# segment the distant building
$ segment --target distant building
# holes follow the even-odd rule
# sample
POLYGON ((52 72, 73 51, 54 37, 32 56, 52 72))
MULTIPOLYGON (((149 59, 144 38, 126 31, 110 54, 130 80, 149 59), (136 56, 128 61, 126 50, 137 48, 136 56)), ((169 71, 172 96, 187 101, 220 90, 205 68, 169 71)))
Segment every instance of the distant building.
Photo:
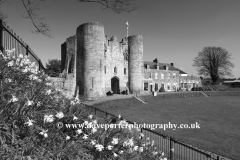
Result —
POLYGON ((184 90, 190 90, 194 87, 201 87, 201 81, 200 77, 193 76, 189 76, 184 72, 177 68, 175 68, 173 63, 168 64, 166 63, 158 63, 157 59, 156 59, 152 62, 148 62, 144 61, 144 78, 143 76, 144 82, 144 91, 147 92, 155 91, 159 91, 160 88, 164 88, 165 91, 175 91, 179 89, 180 87, 184 90))
POLYGON ((228 81, 230 80, 227 81, 223 81, 223 84, 234 88, 240 88, 240 80, 238 80, 234 79, 236 80, 232 80, 228 81))

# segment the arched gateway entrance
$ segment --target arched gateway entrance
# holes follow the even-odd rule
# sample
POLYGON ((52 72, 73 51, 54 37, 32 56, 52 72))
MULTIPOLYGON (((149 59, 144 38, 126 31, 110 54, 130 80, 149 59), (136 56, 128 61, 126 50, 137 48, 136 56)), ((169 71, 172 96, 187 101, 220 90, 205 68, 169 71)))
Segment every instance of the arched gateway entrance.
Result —
POLYGON ((115 76, 115 78, 114 76, 111 80, 111 88, 114 94, 119 94, 120 93, 119 86, 119 78, 115 76))

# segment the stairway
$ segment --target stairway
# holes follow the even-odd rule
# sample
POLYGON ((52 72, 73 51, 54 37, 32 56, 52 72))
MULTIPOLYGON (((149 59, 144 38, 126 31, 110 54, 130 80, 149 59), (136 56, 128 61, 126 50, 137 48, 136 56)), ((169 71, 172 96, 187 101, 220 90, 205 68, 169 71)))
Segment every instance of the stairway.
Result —
POLYGON ((209 85, 213 90, 214 91, 218 91, 215 86, 211 85, 209 85))
POLYGON ((147 102, 141 97, 137 96, 133 96, 134 98, 141 102, 145 104, 147 104, 147 102))
POLYGON ((218 91, 214 86, 210 85, 206 85, 209 90, 212 91, 218 91))
POLYGON ((209 97, 209 95, 205 92, 203 91, 199 92, 205 96, 205 97, 209 97))
POLYGON ((211 85, 206 85, 206 87, 207 87, 209 91, 213 91, 213 89, 209 86, 211 85))

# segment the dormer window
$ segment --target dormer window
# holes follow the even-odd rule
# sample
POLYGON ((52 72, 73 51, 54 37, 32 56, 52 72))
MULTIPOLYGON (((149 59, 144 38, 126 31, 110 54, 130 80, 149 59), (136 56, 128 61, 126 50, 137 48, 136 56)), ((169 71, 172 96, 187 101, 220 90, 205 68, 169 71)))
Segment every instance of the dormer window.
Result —
POLYGON ((170 69, 168 68, 170 67, 166 66, 166 70, 170 69))
POLYGON ((150 69, 150 65, 147 65, 147 69, 150 69))

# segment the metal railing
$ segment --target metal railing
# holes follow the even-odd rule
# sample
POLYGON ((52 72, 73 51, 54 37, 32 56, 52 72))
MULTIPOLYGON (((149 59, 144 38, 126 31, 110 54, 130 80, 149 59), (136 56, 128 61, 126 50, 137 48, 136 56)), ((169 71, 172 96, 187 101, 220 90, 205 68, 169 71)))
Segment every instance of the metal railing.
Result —
POLYGON ((14 48, 15 48, 15 53, 12 55, 17 56, 21 54, 24 56, 27 55, 31 61, 32 62, 36 62, 39 66, 39 70, 45 70, 45 69, 41 61, 38 57, 26 43, 18 36, 13 31, 9 26, 6 26, 6 24, 1 18, 0 21, 0 49, 4 54, 6 50, 10 50, 14 48))
MULTIPOLYGON (((234 159, 227 158, 218 154, 201 149, 185 143, 181 142, 178 140, 174 138, 157 132, 146 128, 141 128, 141 133, 145 134, 143 140, 147 140, 147 136, 152 142, 154 139, 154 144, 157 148, 159 151, 163 151, 167 157, 171 160, 232 160, 234 159)), ((87 105, 82 103, 86 108, 89 111, 99 117, 105 118, 106 117, 118 118, 117 116, 92 106, 87 105)), ((132 122, 127 120, 128 123, 133 124, 135 124, 132 122)))

